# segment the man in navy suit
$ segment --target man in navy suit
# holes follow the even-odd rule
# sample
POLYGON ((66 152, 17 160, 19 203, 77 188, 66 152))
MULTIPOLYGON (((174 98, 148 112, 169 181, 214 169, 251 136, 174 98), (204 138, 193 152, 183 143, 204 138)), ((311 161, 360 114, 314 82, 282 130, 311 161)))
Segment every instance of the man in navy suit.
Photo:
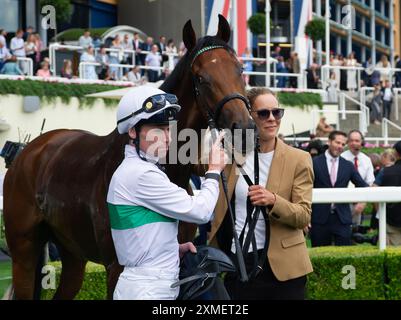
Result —
MULTIPOLYGON (((368 185, 362 178, 351 162, 346 160, 340 156, 344 149, 347 139, 347 134, 340 131, 332 131, 329 136, 328 141, 328 148, 324 154, 313 158, 313 166, 315 175, 314 188, 346 188, 351 180, 356 187, 368 187, 368 185)), ((349 204, 312 204, 311 235, 312 247, 332 245, 333 237, 335 245, 351 245, 351 234, 352 216, 349 204)))

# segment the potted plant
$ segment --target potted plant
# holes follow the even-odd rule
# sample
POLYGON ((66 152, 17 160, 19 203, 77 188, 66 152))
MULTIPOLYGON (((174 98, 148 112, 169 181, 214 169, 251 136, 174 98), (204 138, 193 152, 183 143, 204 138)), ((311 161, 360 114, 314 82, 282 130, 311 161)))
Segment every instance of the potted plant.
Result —
POLYGON ((305 29, 305 34, 309 36, 314 42, 324 39, 325 35, 325 23, 323 20, 319 19, 313 19, 306 24, 305 29))

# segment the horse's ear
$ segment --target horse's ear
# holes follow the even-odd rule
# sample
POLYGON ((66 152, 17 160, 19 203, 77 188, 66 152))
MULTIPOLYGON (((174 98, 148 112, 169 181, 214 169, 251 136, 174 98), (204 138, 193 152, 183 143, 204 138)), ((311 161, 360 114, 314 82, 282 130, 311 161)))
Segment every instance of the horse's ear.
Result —
POLYGON ((218 29, 216 36, 217 37, 221 39, 227 43, 230 39, 231 31, 229 24, 223 15, 219 14, 218 16, 219 20, 218 29))
POLYGON ((191 23, 191 20, 188 20, 184 26, 183 31, 183 41, 189 53, 190 53, 195 46, 196 44, 196 35, 191 23))

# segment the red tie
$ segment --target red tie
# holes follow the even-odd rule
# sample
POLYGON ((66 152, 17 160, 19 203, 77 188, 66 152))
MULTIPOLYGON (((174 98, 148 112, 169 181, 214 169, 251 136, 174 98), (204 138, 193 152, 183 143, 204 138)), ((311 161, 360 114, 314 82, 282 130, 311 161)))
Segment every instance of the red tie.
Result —
POLYGON ((354 166, 357 171, 358 169, 358 158, 356 157, 354 157, 354 166))

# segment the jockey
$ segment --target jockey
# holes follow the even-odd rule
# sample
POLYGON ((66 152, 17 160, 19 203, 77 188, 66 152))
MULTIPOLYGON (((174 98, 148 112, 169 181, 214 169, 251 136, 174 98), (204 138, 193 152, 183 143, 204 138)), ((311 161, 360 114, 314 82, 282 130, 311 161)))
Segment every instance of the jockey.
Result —
POLYGON ((170 142, 169 123, 177 120, 177 115, 180 109, 176 96, 153 87, 142 86, 134 88, 121 98, 117 112, 117 126, 120 134, 128 134, 130 139, 125 148, 125 158, 112 176, 107 197, 112 235, 119 263, 124 267, 115 289, 113 298, 126 300, 137 299, 149 299, 172 300, 178 297, 179 287, 170 288, 172 284, 178 280, 180 258, 186 251, 197 252, 192 243, 178 244, 178 220, 199 224, 207 223, 211 218, 219 193, 219 174, 224 168, 224 152, 220 146, 221 135, 212 148, 209 157, 209 166, 200 193, 196 196, 191 196, 183 189, 171 182, 157 162, 166 155, 170 142))

